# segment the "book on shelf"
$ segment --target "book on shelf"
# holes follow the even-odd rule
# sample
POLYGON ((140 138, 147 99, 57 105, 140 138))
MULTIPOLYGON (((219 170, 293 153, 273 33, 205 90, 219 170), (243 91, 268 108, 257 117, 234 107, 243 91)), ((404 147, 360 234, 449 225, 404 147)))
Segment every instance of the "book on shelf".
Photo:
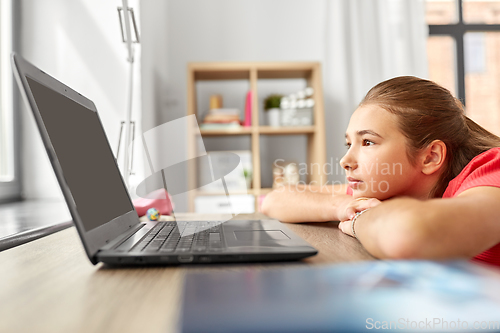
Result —
POLYGON ((203 130, 223 130, 240 129, 241 125, 237 122, 232 122, 230 123, 203 123, 200 125, 200 129, 203 130))
POLYGON ((238 109, 234 108, 216 108, 214 109, 210 109, 207 113, 207 114, 212 115, 227 115, 238 116, 239 118, 240 113, 238 109))
POLYGON ((228 123, 235 122, 240 123, 240 114, 238 109, 222 108, 212 109, 207 112, 204 118, 203 123, 228 123))
POLYGON ((207 114, 204 119, 204 123, 228 123, 235 122, 239 123, 239 116, 237 115, 233 115, 213 114, 207 114))

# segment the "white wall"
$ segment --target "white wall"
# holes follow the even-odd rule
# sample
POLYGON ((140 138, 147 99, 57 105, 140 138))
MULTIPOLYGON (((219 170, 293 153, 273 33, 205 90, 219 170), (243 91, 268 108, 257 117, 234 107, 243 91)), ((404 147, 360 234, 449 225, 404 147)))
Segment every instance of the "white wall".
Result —
MULTIPOLYGON (((20 9, 20 54, 35 65, 93 101, 96 105, 112 148, 116 151, 120 122, 125 119, 127 85, 127 55, 125 47, 121 40, 117 9, 121 4, 121 0, 21 0, 20 9)), ((32 117, 22 102, 22 159, 23 193, 26 198, 62 198, 61 194, 32 117)), ((140 111, 140 72, 137 64, 135 73, 134 110, 134 119, 138 119, 140 111)), ((129 1, 129 5, 139 11, 138 1, 129 1)), ((135 63, 140 64, 140 57, 135 63)))

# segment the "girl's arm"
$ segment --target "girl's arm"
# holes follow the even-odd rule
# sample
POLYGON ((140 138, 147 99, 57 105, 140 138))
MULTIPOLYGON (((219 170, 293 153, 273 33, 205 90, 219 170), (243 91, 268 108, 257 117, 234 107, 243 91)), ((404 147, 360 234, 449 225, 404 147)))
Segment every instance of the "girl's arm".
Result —
MULTIPOLYGON (((490 248, 500 242, 500 188, 490 187, 476 187, 463 192, 455 198, 443 199, 433 199, 424 201, 408 198, 403 198, 388 200, 359 216, 355 224, 355 231, 359 240, 373 256, 380 258, 407 259, 411 258, 430 259, 455 258, 470 258, 490 248)), ((341 222, 339 226, 343 232, 351 234, 351 221, 341 222)))
POLYGON ((346 218, 338 212, 345 212, 347 205, 353 200, 351 196, 346 195, 346 185, 340 185, 321 186, 283 186, 267 194, 261 208, 262 212, 270 217, 278 219, 283 222, 313 222, 338 221, 346 218))

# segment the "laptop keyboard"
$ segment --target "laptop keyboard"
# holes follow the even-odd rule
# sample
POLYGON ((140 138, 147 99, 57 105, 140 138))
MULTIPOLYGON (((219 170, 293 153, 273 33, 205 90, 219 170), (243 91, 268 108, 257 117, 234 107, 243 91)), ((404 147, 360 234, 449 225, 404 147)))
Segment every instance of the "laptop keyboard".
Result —
POLYGON ((224 247, 222 233, 221 222, 216 221, 190 222, 183 222, 170 221, 166 222, 160 222, 154 227, 138 242, 128 251, 130 252, 171 253, 198 252, 202 253, 207 252, 221 251, 224 247))

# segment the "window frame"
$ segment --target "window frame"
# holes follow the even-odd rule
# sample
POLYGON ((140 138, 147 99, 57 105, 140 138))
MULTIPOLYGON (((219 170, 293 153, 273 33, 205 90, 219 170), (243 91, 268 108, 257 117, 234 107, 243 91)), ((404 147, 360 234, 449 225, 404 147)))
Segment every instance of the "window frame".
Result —
POLYGON ((10 134, 11 135, 13 164, 12 170, 13 174, 13 178, 9 180, 0 180, 0 202, 8 202, 22 200, 21 185, 20 154, 20 121, 18 109, 19 103, 19 95, 15 87, 13 74, 10 63, 10 58, 11 52, 17 49, 16 44, 18 40, 15 32, 20 30, 16 28, 16 15, 19 13, 16 1, 10 0, 1 0, 0 17, 1 21, 0 32, 0 45, 2 49, 0 53, 0 64, 2 67, 2 76, 0 82, 0 90, 1 96, 0 103, 0 107, 8 110, 7 121, 10 125, 12 130, 10 134))
POLYGON ((466 33, 471 32, 500 32, 500 24, 468 24, 463 21, 463 0, 456 0, 456 8, 458 21, 454 24, 434 25, 429 25, 429 36, 451 36, 455 41, 456 51, 455 49, 456 69, 456 74, 457 96, 466 106, 465 77, 465 57, 464 38, 466 33))

